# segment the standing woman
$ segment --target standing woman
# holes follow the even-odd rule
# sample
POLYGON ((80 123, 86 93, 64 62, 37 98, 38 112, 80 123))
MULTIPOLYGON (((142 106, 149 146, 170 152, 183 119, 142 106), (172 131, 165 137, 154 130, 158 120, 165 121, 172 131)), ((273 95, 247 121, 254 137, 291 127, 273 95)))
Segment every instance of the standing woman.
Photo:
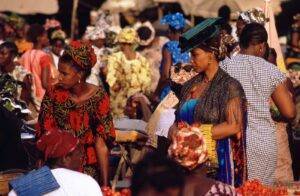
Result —
POLYGON ((135 94, 140 92, 145 94, 149 94, 151 85, 151 72, 150 68, 149 61, 138 52, 135 51, 135 47, 138 45, 139 41, 137 33, 133 28, 126 27, 117 35, 116 40, 120 46, 121 51, 114 53, 108 57, 107 72, 106 80, 110 88, 110 93, 112 113, 114 118, 121 118, 125 116, 124 111, 128 98, 135 94))
POLYGON ((28 40, 33 43, 33 49, 29 50, 22 55, 20 60, 20 64, 28 71, 32 74, 34 90, 35 95, 37 99, 37 103, 38 107, 42 100, 46 90, 51 84, 54 77, 52 74, 55 68, 52 64, 51 57, 47 53, 42 50, 48 46, 49 42, 46 31, 41 25, 37 24, 32 24, 27 34, 28 40))
POLYGON ((249 179, 257 179, 267 185, 272 185, 275 181, 275 171, 277 159, 276 129, 269 110, 269 102, 270 96, 278 108, 283 117, 290 120, 294 118, 296 114, 295 107, 292 97, 289 92, 286 81, 287 79, 285 75, 279 71, 277 67, 263 59, 266 49, 268 37, 267 32, 261 24, 255 23, 245 25, 240 37, 240 53, 233 57, 222 62, 222 68, 229 74, 240 82, 245 90, 248 106, 246 139, 247 153, 247 166, 249 179))
POLYGON ((245 102, 245 97, 244 92, 239 82, 230 76, 219 67, 219 62, 225 58, 230 52, 227 48, 226 42, 220 34, 218 23, 219 19, 208 19, 199 24, 195 27, 184 34, 180 42, 183 51, 191 51, 192 63, 194 70, 199 74, 187 82, 186 82, 182 88, 179 105, 176 114, 177 122, 184 121, 190 124, 211 124, 205 132, 211 141, 216 141, 216 147, 210 149, 208 169, 211 176, 217 180, 232 185, 237 186, 241 185, 246 178, 246 168, 244 146, 244 129, 245 125, 244 120, 245 110, 244 106, 245 102))
POLYGON ((85 162, 82 166, 83 172, 89 174, 104 185, 108 186, 108 170, 109 166, 108 157, 109 155, 108 144, 115 136, 114 128, 112 118, 109 109, 109 97, 102 88, 85 82, 96 62, 96 56, 91 46, 87 44, 75 41, 68 46, 60 59, 58 68, 60 73, 57 85, 47 91, 43 100, 39 117, 39 128, 38 137, 42 135, 57 129, 65 130, 75 135, 85 147, 85 162))
POLYGON ((184 29, 186 24, 185 19, 181 13, 176 13, 174 14, 169 14, 163 17, 160 23, 169 25, 169 37, 170 41, 166 43, 163 47, 162 52, 162 60, 160 70, 160 78, 158 84, 154 94, 153 101, 159 102, 161 100, 168 94, 171 89, 169 85, 170 73, 171 66, 180 63, 188 63, 190 60, 189 54, 185 52, 182 52, 179 46, 179 39, 184 29))

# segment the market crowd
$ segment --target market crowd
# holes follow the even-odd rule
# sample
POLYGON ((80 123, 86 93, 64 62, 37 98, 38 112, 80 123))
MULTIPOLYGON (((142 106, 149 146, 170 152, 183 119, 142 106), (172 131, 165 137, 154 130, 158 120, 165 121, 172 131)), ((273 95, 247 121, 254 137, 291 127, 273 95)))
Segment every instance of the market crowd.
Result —
MULTIPOLYGON (((298 97, 300 50, 300 14, 295 16, 289 39, 286 57, 295 60, 287 67, 289 71, 285 74, 277 67, 275 50, 268 45, 268 34, 264 26, 268 21, 262 10, 255 8, 239 13, 236 23, 231 24, 225 7, 220 12, 221 17, 205 19, 192 27, 182 13, 168 13, 158 22, 166 27, 164 33, 159 32, 153 23, 139 17, 135 23, 122 28, 113 24, 111 16, 105 12, 99 12, 95 24, 88 26, 81 39, 70 40, 57 20, 49 19, 43 24, 29 24, 20 16, 13 14, 0 16, 0 157, 0 171, 22 169, 25 174, 10 181, 10 195, 108 195, 110 183, 117 170, 120 148, 119 133, 123 131, 118 122, 124 122, 129 128, 134 121, 146 124, 143 131, 148 138, 133 151, 134 145, 126 145, 132 167, 127 167, 119 179, 130 179, 130 190, 132 195, 239 195, 238 189, 250 180, 256 180, 264 186, 273 186, 277 183, 293 182, 300 176, 299 149, 295 151, 290 136, 297 136, 299 127, 298 97)), ((119 194, 129 195, 128 189, 119 194)))

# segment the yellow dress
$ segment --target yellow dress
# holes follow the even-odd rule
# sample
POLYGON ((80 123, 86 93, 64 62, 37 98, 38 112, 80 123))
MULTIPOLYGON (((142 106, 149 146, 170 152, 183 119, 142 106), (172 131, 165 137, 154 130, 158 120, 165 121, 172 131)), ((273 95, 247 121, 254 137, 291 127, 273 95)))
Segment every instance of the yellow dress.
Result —
POLYGON ((123 52, 118 52, 113 54, 108 57, 107 71, 107 76, 106 80, 109 85, 110 89, 110 101, 111 109, 112 113, 115 118, 119 118, 124 116, 124 110, 128 98, 136 93, 140 92, 146 94, 150 91, 151 83, 151 74, 150 70, 149 63, 146 58, 145 58, 137 52, 136 58, 132 60, 128 60, 125 56, 123 52))

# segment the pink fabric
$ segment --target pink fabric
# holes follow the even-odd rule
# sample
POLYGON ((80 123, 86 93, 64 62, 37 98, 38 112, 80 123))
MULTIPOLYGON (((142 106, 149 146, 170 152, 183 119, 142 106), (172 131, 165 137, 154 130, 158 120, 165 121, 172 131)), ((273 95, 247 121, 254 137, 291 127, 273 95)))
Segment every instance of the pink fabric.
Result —
POLYGON ((33 49, 28 51, 23 54, 20 60, 20 64, 27 70, 31 73, 32 73, 34 86, 35 86, 35 92, 36 98, 41 101, 45 93, 45 90, 42 85, 42 81, 41 79, 42 75, 42 71, 43 69, 48 67, 49 69, 51 66, 51 59, 49 55, 43 51, 41 50, 37 50, 33 49))

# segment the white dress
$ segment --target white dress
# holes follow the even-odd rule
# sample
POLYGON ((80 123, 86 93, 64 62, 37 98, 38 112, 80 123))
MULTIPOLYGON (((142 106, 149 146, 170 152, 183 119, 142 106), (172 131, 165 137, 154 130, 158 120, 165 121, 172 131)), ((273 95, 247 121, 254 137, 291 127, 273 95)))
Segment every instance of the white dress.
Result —
POLYGON ((246 138, 246 152, 247 156, 248 178, 251 179, 257 179, 267 185, 272 185, 275 181, 275 170, 277 162, 277 152, 276 129, 269 110, 269 99, 277 86, 286 80, 286 76, 282 73, 281 73, 277 67, 261 58, 247 55, 238 54, 230 59, 226 59, 220 64, 222 69, 223 69, 234 78, 236 79, 241 83, 246 95, 248 107, 246 138))

